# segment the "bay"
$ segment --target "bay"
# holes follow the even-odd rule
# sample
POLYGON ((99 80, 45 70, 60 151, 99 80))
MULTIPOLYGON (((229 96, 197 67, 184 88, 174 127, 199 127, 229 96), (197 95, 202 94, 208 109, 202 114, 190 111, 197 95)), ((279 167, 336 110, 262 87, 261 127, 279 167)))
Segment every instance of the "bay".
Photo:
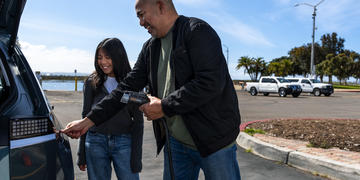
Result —
MULTIPOLYGON (((42 86, 43 90, 53 90, 70 91, 75 91, 75 80, 43 80, 42 82, 42 86)), ((83 81, 79 80, 81 81, 77 81, 77 91, 82 91, 83 89, 83 81)))

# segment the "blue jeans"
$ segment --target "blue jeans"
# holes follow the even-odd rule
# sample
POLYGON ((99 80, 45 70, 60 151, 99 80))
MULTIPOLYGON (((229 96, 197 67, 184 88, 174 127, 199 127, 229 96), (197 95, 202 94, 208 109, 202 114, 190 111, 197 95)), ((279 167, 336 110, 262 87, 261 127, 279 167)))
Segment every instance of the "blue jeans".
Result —
MULTIPOLYGON (((185 146, 174 138, 170 136, 170 142, 175 176, 175 180, 197 180, 199 175, 200 168, 203 170, 206 180, 241 180, 240 172, 236 157, 236 152, 237 148, 235 144, 232 146, 218 151, 210 155, 205 158, 201 157, 199 152, 185 146)), ((168 157, 167 150, 166 145, 164 148, 164 169, 163 180, 171 180, 170 174, 168 157)))
POLYGON ((125 134, 117 136, 113 135, 107 135, 99 133, 89 131, 86 138, 85 145, 86 159, 88 176, 89 180, 110 180, 112 170, 111 163, 112 161, 115 171, 116 175, 119 180, 139 180, 139 173, 132 173, 130 166, 131 148, 131 135, 125 134))

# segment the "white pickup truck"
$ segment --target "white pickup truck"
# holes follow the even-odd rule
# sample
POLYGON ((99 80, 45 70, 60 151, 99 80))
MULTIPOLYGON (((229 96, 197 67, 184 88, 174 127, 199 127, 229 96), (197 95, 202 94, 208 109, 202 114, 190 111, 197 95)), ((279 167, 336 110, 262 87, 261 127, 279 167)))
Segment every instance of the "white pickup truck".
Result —
POLYGON ((275 77, 263 76, 265 77, 261 77, 258 83, 250 83, 252 82, 247 83, 246 90, 247 91, 253 96, 257 95, 259 93, 263 93, 265 97, 269 95, 269 93, 278 93, 280 97, 286 97, 290 93, 293 97, 297 97, 301 94, 302 90, 300 86, 300 85, 295 84, 291 84, 287 79, 280 77, 275 77))
POLYGON ((307 78, 287 78, 292 84, 296 84, 300 85, 303 90, 303 92, 315 94, 313 95, 317 96, 321 96, 321 94, 324 94, 326 96, 330 96, 334 91, 334 89, 332 85, 330 84, 321 83, 319 80, 307 78))

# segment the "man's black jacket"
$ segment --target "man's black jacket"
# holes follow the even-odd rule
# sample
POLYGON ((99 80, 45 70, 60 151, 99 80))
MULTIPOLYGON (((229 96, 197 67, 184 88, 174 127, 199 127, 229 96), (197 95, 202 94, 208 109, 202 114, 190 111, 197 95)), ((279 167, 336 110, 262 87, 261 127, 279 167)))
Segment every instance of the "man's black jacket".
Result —
MULTIPOLYGON (((175 23, 173 29, 173 48, 171 54, 170 65, 175 77, 175 91, 162 100, 162 109, 166 116, 181 115, 184 122, 191 135, 200 154, 205 157, 213 153, 235 141, 239 132, 240 116, 236 94, 227 66, 222 50, 220 39, 215 31, 205 22, 196 18, 190 18, 183 16, 179 16, 175 23)), ((139 91, 149 84, 149 91, 153 96, 157 96, 157 71, 161 45, 159 38, 150 38, 144 45, 136 63, 133 69, 127 76, 111 94, 103 99, 87 116, 97 125, 101 124, 104 119, 108 119, 125 105, 119 101, 123 95, 122 91, 126 90, 139 91)), ((159 120, 154 120, 153 125, 158 148, 157 153, 159 153, 165 142, 163 127, 159 120)))

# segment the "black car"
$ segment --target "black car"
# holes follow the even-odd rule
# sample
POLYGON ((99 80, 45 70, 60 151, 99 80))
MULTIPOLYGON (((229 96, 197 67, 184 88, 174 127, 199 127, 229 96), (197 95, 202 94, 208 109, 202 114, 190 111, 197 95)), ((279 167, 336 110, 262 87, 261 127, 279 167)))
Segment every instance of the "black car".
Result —
POLYGON ((61 134, 57 133, 62 127, 56 118, 34 74, 17 44, 17 34, 20 18, 26 2, 26 0, 0 0, 0 179, 5 180, 16 179, 39 180, 74 179, 74 172, 70 147, 68 139, 61 134))

